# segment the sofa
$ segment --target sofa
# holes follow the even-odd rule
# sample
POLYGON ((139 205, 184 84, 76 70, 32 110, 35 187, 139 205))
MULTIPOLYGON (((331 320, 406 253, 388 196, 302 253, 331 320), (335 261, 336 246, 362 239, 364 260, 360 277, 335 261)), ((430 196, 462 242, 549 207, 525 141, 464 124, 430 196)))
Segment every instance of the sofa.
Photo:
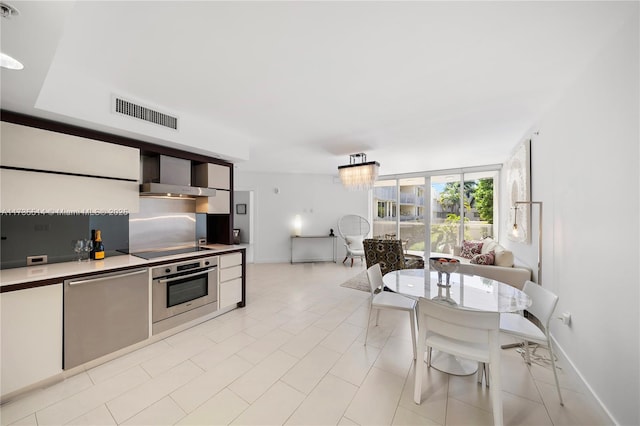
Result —
MULTIPOLYGON (((454 258, 460 261, 460 266, 458 272, 471 275, 476 275, 496 280, 510 285, 522 290, 525 282, 531 279, 531 270, 522 266, 515 266, 513 253, 506 249, 493 239, 486 238, 480 241, 463 241, 463 245, 454 247, 454 258)), ((435 253, 431 253, 431 257, 452 257, 450 254, 435 253)))

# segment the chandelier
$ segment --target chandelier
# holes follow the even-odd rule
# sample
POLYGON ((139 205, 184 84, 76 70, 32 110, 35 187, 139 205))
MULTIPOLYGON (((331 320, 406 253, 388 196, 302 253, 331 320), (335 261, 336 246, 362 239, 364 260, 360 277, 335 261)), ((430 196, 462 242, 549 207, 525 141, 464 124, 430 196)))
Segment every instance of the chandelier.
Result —
POLYGON ((367 162, 366 154, 362 153, 350 154, 350 164, 341 166, 338 167, 339 176, 343 185, 350 190, 357 190, 370 189, 377 178, 380 165, 378 162, 374 161, 367 162))

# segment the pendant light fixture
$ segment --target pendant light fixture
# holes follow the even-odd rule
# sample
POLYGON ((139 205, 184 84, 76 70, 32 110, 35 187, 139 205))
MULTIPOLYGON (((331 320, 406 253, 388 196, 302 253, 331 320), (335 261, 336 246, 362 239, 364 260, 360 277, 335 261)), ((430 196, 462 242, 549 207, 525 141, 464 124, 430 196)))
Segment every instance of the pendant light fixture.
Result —
POLYGON ((339 166, 338 169, 339 175, 342 183, 348 190, 362 190, 372 188, 374 183, 377 178, 380 165, 378 162, 374 161, 367 162, 366 154, 362 153, 350 154, 350 163, 347 165, 339 166))

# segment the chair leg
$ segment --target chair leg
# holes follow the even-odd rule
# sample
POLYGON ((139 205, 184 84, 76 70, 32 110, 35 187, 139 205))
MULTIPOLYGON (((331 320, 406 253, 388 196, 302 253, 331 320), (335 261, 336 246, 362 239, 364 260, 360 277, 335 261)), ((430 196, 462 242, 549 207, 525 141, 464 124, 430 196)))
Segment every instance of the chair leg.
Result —
POLYGON ((409 314, 410 318, 411 336, 412 340, 413 352, 414 360, 417 360, 416 336, 415 329, 415 311, 410 309, 409 314))
POLYGON ((524 345, 524 352, 525 360, 526 364, 530 366, 531 364, 531 360, 528 342, 525 338, 524 345))
POLYGON ((366 346, 368 336, 368 332, 371 320, 371 315, 374 308, 372 307, 374 306, 370 306, 370 310, 368 319, 367 324, 366 332, 365 337, 364 345, 366 346))
POLYGON ((486 387, 490 387, 490 372, 491 368, 490 364, 484 363, 483 366, 485 381, 486 387))
POLYGON ((501 426, 503 425, 503 408, 501 390, 501 381, 499 368, 491 365, 489 368, 491 377, 491 384, 490 393, 492 401, 492 408, 494 420, 494 425, 501 426))
POLYGON ((351 267, 353 267, 353 264, 354 260, 352 256, 351 261, 351 267))
POLYGON ((551 366, 553 370, 554 376, 555 381, 559 398, 561 406, 565 406, 564 405, 559 384, 559 380, 557 375, 557 371, 555 363, 555 356, 552 348, 550 339, 549 338, 547 334, 547 345, 548 345, 551 362, 551 366))
POLYGON ((416 358, 415 365, 414 390, 414 402, 417 404, 421 404, 421 395, 423 375, 424 363, 422 359, 424 355, 426 348, 426 334, 427 336, 426 327, 420 327, 420 319, 418 319, 419 326, 418 327, 417 352, 421 356, 416 358))
POLYGON ((343 265, 348 258, 348 256, 346 256, 343 261, 343 263, 342 261, 343 265))
POLYGON ((484 363, 480 362, 478 362, 477 379, 478 384, 482 384, 482 380, 485 373, 484 365, 486 365, 484 363))

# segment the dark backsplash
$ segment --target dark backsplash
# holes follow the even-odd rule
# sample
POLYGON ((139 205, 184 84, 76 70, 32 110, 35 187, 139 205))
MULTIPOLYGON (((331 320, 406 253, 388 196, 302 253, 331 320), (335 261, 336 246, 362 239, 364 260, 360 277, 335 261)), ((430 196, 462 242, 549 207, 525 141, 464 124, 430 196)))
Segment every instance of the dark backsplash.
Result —
POLYGON ((106 256, 120 255, 129 252, 129 215, 40 215, 0 215, 0 232, 1 236, 0 269, 14 268, 27 266, 26 261, 27 256, 48 255, 48 263, 54 263, 70 261, 77 258, 73 250, 73 243, 79 239, 91 239, 91 229, 100 229, 105 247, 106 256))

